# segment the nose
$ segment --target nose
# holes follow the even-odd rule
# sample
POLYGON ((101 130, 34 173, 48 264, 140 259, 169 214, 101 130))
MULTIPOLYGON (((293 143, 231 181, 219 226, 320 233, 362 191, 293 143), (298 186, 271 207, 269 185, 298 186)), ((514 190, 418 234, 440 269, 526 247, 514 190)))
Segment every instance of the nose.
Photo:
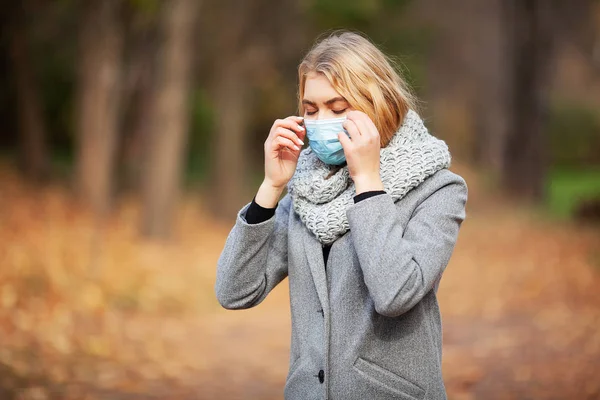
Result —
POLYGON ((326 111, 319 111, 317 115, 317 120, 323 120, 328 118, 327 113, 326 111))

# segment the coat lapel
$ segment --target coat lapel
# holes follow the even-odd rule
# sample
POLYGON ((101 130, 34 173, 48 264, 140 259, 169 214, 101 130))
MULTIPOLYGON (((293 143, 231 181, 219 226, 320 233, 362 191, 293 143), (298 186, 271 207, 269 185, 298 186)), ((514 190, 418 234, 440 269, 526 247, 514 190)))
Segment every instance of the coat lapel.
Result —
POLYGON ((304 236, 304 244, 306 256, 320 302, 323 310, 329 310, 327 282, 323 254, 322 246, 318 240, 306 229, 304 236))

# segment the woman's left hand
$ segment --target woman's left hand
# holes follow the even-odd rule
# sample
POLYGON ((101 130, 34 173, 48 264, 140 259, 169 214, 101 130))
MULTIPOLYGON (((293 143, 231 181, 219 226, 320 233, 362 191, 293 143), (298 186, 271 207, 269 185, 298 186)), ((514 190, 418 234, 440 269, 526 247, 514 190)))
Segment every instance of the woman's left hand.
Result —
POLYGON ((347 113, 347 119, 343 124, 344 128, 348 131, 350 138, 343 132, 339 132, 338 136, 344 151, 350 175, 355 184, 357 194, 368 191, 384 189, 380 176, 380 135, 375 125, 369 117, 363 112, 354 110, 347 113))

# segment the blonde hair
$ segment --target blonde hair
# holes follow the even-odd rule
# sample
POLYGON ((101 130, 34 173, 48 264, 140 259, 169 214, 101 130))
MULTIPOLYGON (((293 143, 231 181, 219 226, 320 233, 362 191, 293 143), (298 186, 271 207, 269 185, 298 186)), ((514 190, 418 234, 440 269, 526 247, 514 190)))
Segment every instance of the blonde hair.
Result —
POLYGON ((409 109, 416 109, 416 99, 405 82, 394 68, 392 61, 367 38, 358 33, 346 31, 334 31, 323 39, 317 41, 301 62, 298 68, 299 82, 299 109, 300 115, 304 115, 304 106, 302 102, 307 75, 312 72, 321 73, 327 78, 335 90, 343 96, 353 108, 364 112, 372 119, 380 134, 381 142, 381 147, 385 147, 403 122, 404 117, 409 109))

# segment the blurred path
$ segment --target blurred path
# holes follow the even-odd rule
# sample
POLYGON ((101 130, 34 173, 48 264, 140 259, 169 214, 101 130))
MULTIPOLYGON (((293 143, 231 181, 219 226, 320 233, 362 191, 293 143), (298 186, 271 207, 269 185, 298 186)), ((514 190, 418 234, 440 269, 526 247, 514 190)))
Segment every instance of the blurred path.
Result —
MULTIPOLYGON (((281 399, 287 370, 290 328, 287 279, 258 308, 242 311, 223 311, 214 300, 213 286, 216 261, 230 227, 218 224, 199 212, 192 200, 182 207, 178 241, 165 245, 140 242, 135 235, 137 208, 125 200, 114 220, 102 225, 101 234, 89 227, 89 220, 67 201, 62 189, 49 189, 39 194, 4 175, 0 211, 0 238, 5 245, 0 253, 3 269, 0 274, 0 399, 281 399), (94 275, 83 267, 94 265, 94 275)), ((469 182, 470 202, 456 251, 442 281, 439 294, 444 326, 444 372, 450 399, 600 399, 600 331, 600 232, 566 223, 542 221, 525 209, 509 208, 503 200, 481 188, 469 170, 458 169, 469 182)))
POLYGON ((600 399, 600 381, 597 376, 600 366, 600 293, 597 289, 600 279, 600 231, 569 224, 539 220, 527 209, 509 208, 501 198, 493 200, 478 192, 477 180, 471 179, 474 192, 472 208, 462 230, 454 256, 442 282, 439 294, 444 324, 444 371, 450 397, 458 399, 600 399))

